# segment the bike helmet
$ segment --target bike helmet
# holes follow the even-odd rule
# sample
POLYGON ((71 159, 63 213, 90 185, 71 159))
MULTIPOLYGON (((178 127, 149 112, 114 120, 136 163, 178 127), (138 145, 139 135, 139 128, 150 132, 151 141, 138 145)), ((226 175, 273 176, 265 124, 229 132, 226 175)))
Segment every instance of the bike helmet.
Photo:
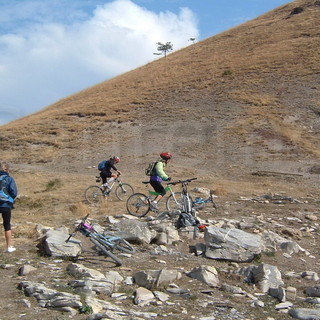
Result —
POLYGON ((160 157, 164 160, 168 160, 172 158, 172 155, 171 154, 167 152, 164 152, 160 154, 160 157))
POLYGON ((120 162, 120 158, 116 156, 115 156, 111 159, 113 159, 115 163, 119 163, 120 162))

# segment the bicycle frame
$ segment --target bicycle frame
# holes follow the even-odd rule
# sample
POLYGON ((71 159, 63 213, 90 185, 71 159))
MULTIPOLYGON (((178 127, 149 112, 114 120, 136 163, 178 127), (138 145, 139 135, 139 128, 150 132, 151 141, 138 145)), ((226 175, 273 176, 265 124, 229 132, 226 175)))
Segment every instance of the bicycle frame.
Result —
MULTIPOLYGON (((110 185, 109 180, 111 178, 107 178, 107 183, 109 188, 107 188, 104 192, 104 193, 106 192, 110 193, 114 186, 116 182, 119 183, 120 186, 122 184, 120 180, 118 179, 120 178, 115 178, 111 183, 110 185)), ((102 188, 104 186, 103 182, 100 186, 102 188)), ((101 179, 99 176, 100 180, 101 182, 101 179)))
MULTIPOLYGON (((165 188, 166 194, 169 191, 176 202, 177 204, 177 200, 175 196, 175 192, 174 192, 169 184, 167 184, 167 186, 165 188)), ((150 190, 148 192, 150 196, 156 196, 160 195, 160 193, 150 190)))
POLYGON ((98 248, 106 255, 113 259, 117 265, 122 265, 122 260, 118 258, 115 254, 112 253, 113 249, 119 250, 123 252, 130 253, 134 253, 135 249, 124 239, 120 237, 109 234, 102 234, 96 231, 90 223, 86 221, 89 215, 83 218, 76 228, 74 232, 70 234, 66 242, 68 242, 72 236, 74 236, 77 231, 81 232, 84 236, 88 237, 93 244, 98 248))
MULTIPOLYGON (((182 207, 182 211, 194 215, 195 213, 193 209, 192 202, 192 200, 188 192, 188 183, 192 181, 198 179, 196 178, 193 178, 185 180, 180 180, 176 182, 170 182, 169 184, 175 185, 177 184, 181 184, 182 186, 182 190, 181 194, 182 198, 181 201, 182 207)), ((175 197, 174 198, 177 203, 178 203, 175 197)))
POLYGON ((88 223, 84 220, 83 222, 83 219, 77 227, 78 230, 76 232, 78 231, 82 233, 84 236, 89 237, 93 237, 101 239, 111 248, 114 248, 115 246, 114 241, 120 240, 122 238, 115 236, 102 234, 96 231, 90 223, 88 223))

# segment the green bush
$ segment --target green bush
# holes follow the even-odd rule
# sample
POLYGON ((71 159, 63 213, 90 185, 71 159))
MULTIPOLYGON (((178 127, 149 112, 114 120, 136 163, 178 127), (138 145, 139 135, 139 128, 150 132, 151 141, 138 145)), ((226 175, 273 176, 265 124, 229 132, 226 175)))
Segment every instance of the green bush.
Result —
POLYGON ((227 69, 223 71, 225 72, 222 73, 222 76, 228 76, 233 74, 232 70, 231 69, 227 69))
POLYGON ((49 191, 56 190, 63 185, 62 184, 62 183, 60 179, 57 178, 49 181, 48 182, 46 186, 45 191, 49 191))

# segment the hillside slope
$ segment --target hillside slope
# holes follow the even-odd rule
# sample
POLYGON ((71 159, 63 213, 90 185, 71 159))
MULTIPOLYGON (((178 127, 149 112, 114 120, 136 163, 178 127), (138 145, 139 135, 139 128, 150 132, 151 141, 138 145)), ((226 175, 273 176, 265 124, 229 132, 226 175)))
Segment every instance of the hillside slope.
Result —
POLYGON ((97 164, 100 159, 111 154, 118 154, 122 159, 122 170, 130 169, 131 175, 140 175, 145 165, 162 150, 171 151, 175 157, 173 172, 178 175, 204 175, 209 179, 242 179, 260 170, 292 173, 305 176, 317 182, 319 176, 309 175, 309 169, 319 161, 320 105, 320 31, 320 2, 315 0, 297 0, 232 29, 178 51, 158 60, 68 97, 36 113, 0 127, 1 150, 7 150, 2 157, 18 164, 26 163, 51 170, 68 171, 82 171, 84 167, 97 164))

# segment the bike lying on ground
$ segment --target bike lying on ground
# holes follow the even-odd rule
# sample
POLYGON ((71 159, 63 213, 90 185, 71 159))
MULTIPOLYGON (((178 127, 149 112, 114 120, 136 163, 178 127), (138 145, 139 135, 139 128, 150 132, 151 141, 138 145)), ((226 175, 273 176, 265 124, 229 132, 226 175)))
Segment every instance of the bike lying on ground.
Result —
POLYGON ((193 200, 192 204, 194 209, 200 209, 204 207, 207 203, 212 203, 213 208, 216 209, 217 209, 217 206, 214 200, 213 199, 213 194, 211 190, 208 198, 196 197, 195 200, 193 200))
MULTIPOLYGON (((110 185, 109 183, 106 190, 104 190, 104 186, 102 183, 100 186, 94 185, 88 187, 85 191, 85 198, 89 203, 94 204, 100 203, 102 199, 104 199, 109 196, 112 190, 116 184, 118 184, 115 188, 115 194, 118 199, 122 201, 125 201, 128 197, 134 193, 133 187, 130 184, 121 182, 119 175, 115 179, 110 185)), ((101 178, 100 176, 96 176, 96 182, 101 182, 101 178)))
MULTIPOLYGON (((212 202, 215 209, 216 206, 213 200, 213 196, 211 192, 209 197, 205 199, 198 197, 193 201, 188 191, 187 187, 190 182, 195 180, 198 178, 193 178, 185 180, 180 180, 175 182, 171 182, 167 183, 165 190, 170 193, 166 201, 166 209, 171 212, 178 211, 191 213, 195 209, 202 207, 207 203, 212 202), (182 192, 174 192, 170 185, 175 185, 180 183, 182 186, 182 192)), ((151 202, 155 196, 159 195, 159 193, 149 190, 148 195, 141 193, 135 193, 130 196, 127 200, 126 206, 129 213, 134 216, 141 217, 146 216, 150 210, 151 211, 158 212, 151 206, 151 202)), ((145 184, 149 184, 149 182, 142 182, 145 184)))
POLYGON ((87 237, 88 237, 91 242, 95 245, 95 249, 103 252, 107 256, 114 260, 114 261, 118 266, 122 265, 122 260, 116 256, 113 252, 115 250, 122 252, 131 254, 135 253, 135 250, 129 242, 122 238, 118 236, 113 235, 110 233, 100 233, 96 231, 87 219, 89 215, 88 213, 81 221, 77 226, 74 231, 74 232, 70 234, 66 242, 69 242, 71 238, 78 232, 87 237))

